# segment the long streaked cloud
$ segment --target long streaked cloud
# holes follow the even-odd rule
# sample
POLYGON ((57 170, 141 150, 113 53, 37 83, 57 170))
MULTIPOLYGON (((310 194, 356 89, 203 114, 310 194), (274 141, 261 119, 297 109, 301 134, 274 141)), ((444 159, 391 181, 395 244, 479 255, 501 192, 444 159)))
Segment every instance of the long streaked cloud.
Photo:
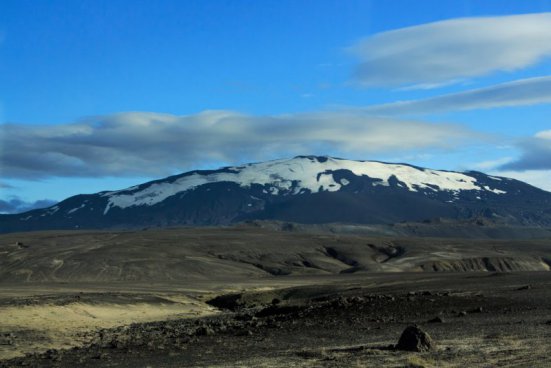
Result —
POLYGON ((128 176, 137 175, 162 175, 207 164, 228 163, 275 158, 284 155, 338 153, 345 155, 360 154, 413 152, 417 150, 448 149, 464 144, 479 141, 482 136, 459 125, 439 124, 372 117, 359 112, 324 112, 270 116, 252 116, 229 111, 206 111, 198 114, 183 116, 141 112, 123 113, 98 117, 71 124, 40 126, 13 124, 0 125, 1 142, 0 161, 0 174, 6 178, 34 179, 53 176, 68 177, 128 176))
POLYGON ((362 109, 362 111, 374 114, 383 115, 426 114, 450 111, 456 111, 505 107, 542 104, 551 103, 551 76, 530 78, 499 84, 488 87, 434 97, 425 99, 402 101, 379 105, 370 106, 362 109))
POLYGON ((551 170, 551 130, 538 132, 534 137, 523 139, 518 145, 522 152, 521 156, 517 159, 500 166, 500 170, 522 171, 537 170, 551 170))
POLYGON ((463 79, 481 76, 498 71, 513 71, 533 65, 551 55, 551 13, 529 14, 492 17, 465 18, 442 21, 380 33, 356 43, 348 49, 360 60, 353 77, 355 81, 365 86, 403 86, 434 87, 455 82, 463 79))

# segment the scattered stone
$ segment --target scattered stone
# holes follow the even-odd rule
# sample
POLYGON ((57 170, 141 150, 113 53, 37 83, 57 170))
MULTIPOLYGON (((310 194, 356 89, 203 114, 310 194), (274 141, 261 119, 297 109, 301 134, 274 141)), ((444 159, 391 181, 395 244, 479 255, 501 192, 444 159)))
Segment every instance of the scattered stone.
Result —
POLYGON ((467 316, 467 312, 466 311, 463 311, 459 312, 457 316, 460 317, 462 317, 467 316))
POLYGON ((207 326, 200 326, 196 331, 196 335, 199 336, 209 336, 214 334, 214 333, 213 329, 207 326))
POLYGON ((260 318, 278 315, 293 315, 298 313, 302 311, 305 307, 297 306, 288 306, 270 305, 270 306, 259 311, 255 315, 255 317, 260 318))
POLYGON ((428 321, 428 323, 444 323, 444 320, 440 317, 438 316, 428 321))
POLYGON ((522 286, 517 289, 517 290, 521 291, 522 290, 528 290, 532 289, 532 286, 530 285, 524 285, 526 286, 522 286))
POLYGON ((235 335, 240 336, 252 336, 253 334, 254 333, 250 330, 246 329, 245 330, 241 330, 235 335))
POLYGON ((91 359, 95 359, 99 360, 104 358, 104 354, 103 354, 100 352, 96 353, 98 354, 93 354, 91 357, 91 359))
POLYGON ((0 337, 0 345, 16 345, 16 335, 12 333, 5 333, 1 336, 0 337))
POLYGON ((403 332, 396 346, 397 350, 411 351, 420 352, 429 351, 434 348, 434 343, 431 338, 429 334, 424 331, 417 326, 408 326, 403 332))
POLYGON ((406 368, 426 368, 426 366, 424 365, 410 362, 407 366, 404 367, 406 368))
POLYGON ((16 246, 20 248, 28 248, 28 246, 26 246, 23 242, 17 241, 15 242, 15 246, 16 246))
POLYGON ((60 355, 58 351, 54 349, 48 349, 44 354, 44 358, 47 359, 55 361, 59 361, 61 359, 60 355))
POLYGON ((477 307, 477 308, 470 310, 469 309, 469 313, 481 313, 483 312, 483 308, 481 307, 477 307))
POLYGON ((365 301, 363 297, 357 296, 355 296, 350 299, 350 300, 352 303, 359 304, 364 303, 364 301, 365 301))

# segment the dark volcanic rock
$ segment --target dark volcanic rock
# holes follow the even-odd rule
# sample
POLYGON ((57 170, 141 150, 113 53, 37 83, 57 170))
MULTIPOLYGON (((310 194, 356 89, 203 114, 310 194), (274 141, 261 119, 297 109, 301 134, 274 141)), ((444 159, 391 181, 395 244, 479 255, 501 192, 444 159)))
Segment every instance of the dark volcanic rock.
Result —
POLYGON ((440 317, 436 317, 428 321, 428 323, 442 323, 445 321, 440 317))
POLYGON ((226 294, 224 295, 218 296, 212 299, 207 301, 207 305, 208 304, 220 309, 225 309, 229 310, 234 311, 244 305, 241 298, 243 296, 240 294, 226 294))
POLYGON ((297 306, 286 306, 272 305, 268 307, 263 309, 256 313, 255 317, 266 317, 275 315, 290 314, 295 314, 303 310, 304 308, 305 307, 297 306))
POLYGON ((408 326, 403 332, 396 346, 397 350, 413 351, 418 352, 429 351, 434 348, 434 343, 430 335, 418 327, 416 326, 408 326))
POLYGON ((211 327, 207 326, 200 326, 196 331, 196 335, 199 336, 207 336, 212 335, 214 334, 214 330, 211 327))

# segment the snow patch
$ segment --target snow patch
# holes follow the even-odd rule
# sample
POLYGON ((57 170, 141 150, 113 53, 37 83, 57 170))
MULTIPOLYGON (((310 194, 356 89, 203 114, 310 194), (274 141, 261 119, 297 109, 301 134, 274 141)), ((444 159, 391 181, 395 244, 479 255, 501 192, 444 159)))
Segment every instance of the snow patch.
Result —
POLYGON ((492 189, 488 186, 484 186, 483 188, 487 191, 494 192, 492 193, 499 194, 506 194, 507 192, 502 190, 496 189, 492 189))
POLYGON ((85 207, 87 205, 84 203, 80 205, 80 206, 67 211, 67 214, 71 214, 85 207))
POLYGON ((39 216, 43 217, 48 215, 52 215, 54 214, 60 209, 58 205, 56 205, 50 208, 46 209, 44 213, 39 216))
POLYGON ((296 195, 306 191, 316 193, 322 191, 336 192, 349 183, 346 179, 336 180, 333 175, 333 171, 340 170, 347 170, 358 176, 365 176, 376 180, 373 185, 389 186, 389 180, 393 175, 405 189, 415 192, 428 189, 433 190, 437 187, 442 191, 452 191, 456 194, 464 190, 484 190, 503 195, 506 192, 495 189, 491 189, 487 186, 481 187, 474 177, 461 173, 416 168, 408 165, 392 164, 370 161, 355 161, 332 158, 328 158, 323 162, 319 162, 315 157, 297 157, 292 159, 278 160, 229 168, 223 171, 207 174, 195 173, 181 177, 172 182, 156 182, 137 190, 135 186, 126 190, 104 193, 109 198, 104 214, 112 207, 126 208, 132 206, 155 205, 178 193, 190 190, 205 184, 220 182, 228 182, 235 183, 242 187, 247 188, 254 184, 265 186, 264 192, 268 191, 272 195, 296 195))

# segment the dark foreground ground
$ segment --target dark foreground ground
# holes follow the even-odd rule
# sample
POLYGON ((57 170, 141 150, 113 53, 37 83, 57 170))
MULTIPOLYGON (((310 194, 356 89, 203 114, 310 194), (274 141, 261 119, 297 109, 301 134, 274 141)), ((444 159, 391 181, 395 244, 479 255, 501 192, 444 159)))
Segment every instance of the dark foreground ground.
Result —
MULTIPOLYGON (((405 273, 322 276, 280 277, 275 281, 264 280, 265 291, 246 291, 229 294, 195 292, 196 300, 207 301, 221 311, 208 317, 180 318, 93 331, 83 336, 81 347, 58 349, 0 361, 1 367, 291 367, 551 367, 551 272, 486 273, 405 273), (432 336, 437 346, 431 351, 419 353, 395 350, 394 346, 403 330, 411 324, 417 324, 432 336)), ((48 296, 34 295, 31 302, 39 304, 46 298, 50 304, 58 297, 61 306, 73 295, 66 289, 56 294, 52 285, 48 296)), ((111 292, 100 293, 96 284, 93 298, 108 302, 121 293, 111 292)), ((2 298, 3 306, 25 302, 28 298, 2 298)), ((152 288, 147 292, 142 292, 140 298, 161 292, 152 288)), ((3 331, 4 343, 9 343, 8 331, 3 331)), ((88 294, 84 291, 78 296, 85 299, 88 294)), ((16 333, 11 339, 17 343, 16 333)), ((252 284, 242 289, 253 289, 252 284)))

